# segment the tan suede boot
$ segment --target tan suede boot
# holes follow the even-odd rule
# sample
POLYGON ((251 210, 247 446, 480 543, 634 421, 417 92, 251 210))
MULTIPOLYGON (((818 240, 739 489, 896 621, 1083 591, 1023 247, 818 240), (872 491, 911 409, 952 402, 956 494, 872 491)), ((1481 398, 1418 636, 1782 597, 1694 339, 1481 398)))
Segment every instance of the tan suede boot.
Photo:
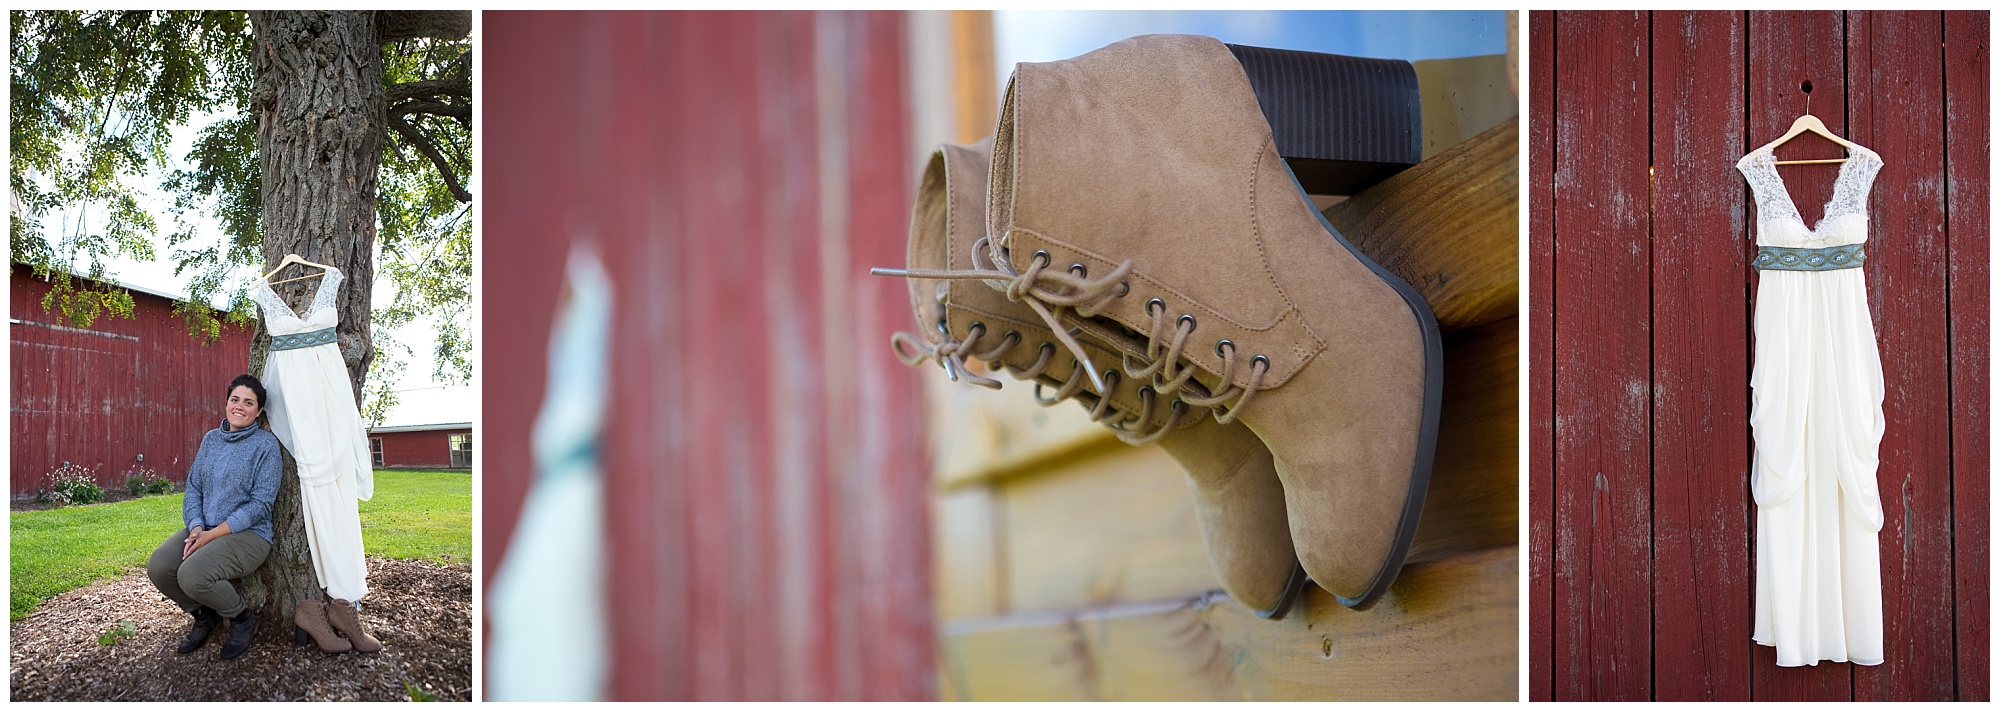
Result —
POLYGON ((306 645, 309 639, 322 651, 329 654, 346 653, 354 648, 351 642, 336 635, 328 625, 327 609, 324 603, 317 599, 308 599, 300 602, 295 615, 295 642, 299 645, 306 645))
POLYGON ((1092 336, 1127 333, 1145 339, 1144 368, 1126 370, 1152 379, 1155 389, 1248 425, 1270 450, 1285 491, 1293 541, 1306 572, 1347 606, 1366 609, 1393 583, 1416 529, 1430 472, 1441 389, 1441 347, 1433 315, 1417 292, 1361 255, 1324 221, 1283 163, 1246 72, 1219 41, 1201 36, 1157 35, 1131 38, 1067 61, 1019 64, 1008 86, 996 138, 988 209, 990 270, 981 275, 1009 297, 1027 303, 1048 321, 1092 336))
POLYGON ((354 651, 362 653, 375 653, 382 649, 382 644, 363 630, 358 619, 358 611, 354 604, 342 599, 335 599, 327 605, 327 617, 332 626, 345 636, 351 642, 354 651))
MULTIPOLYGON (((985 286, 961 280, 925 278, 921 275, 971 267, 982 232, 990 142, 969 146, 946 145, 933 155, 922 178, 911 234, 910 261, 913 308, 926 332, 922 337, 899 334, 894 347, 907 364, 935 359, 952 377, 995 388, 1001 383, 966 369, 965 358, 977 358, 1034 384, 1044 405, 1074 398, 1128 443, 1156 442, 1186 470, 1205 547, 1216 574, 1230 596, 1268 618, 1282 618, 1303 587, 1305 575, 1297 563, 1285 519, 1283 491, 1263 442, 1241 424, 1217 424, 1205 408, 1160 396, 1147 379, 1126 377, 1116 368, 1094 374, 1104 385, 1090 386, 1079 361, 1056 345, 1059 340, 1031 308, 985 286)), ((1088 339, 1073 343, 1095 362, 1108 365, 1126 361, 1120 350, 1088 339)), ((1107 334, 1103 338, 1124 342, 1126 351, 1144 348, 1120 335, 1107 334)))

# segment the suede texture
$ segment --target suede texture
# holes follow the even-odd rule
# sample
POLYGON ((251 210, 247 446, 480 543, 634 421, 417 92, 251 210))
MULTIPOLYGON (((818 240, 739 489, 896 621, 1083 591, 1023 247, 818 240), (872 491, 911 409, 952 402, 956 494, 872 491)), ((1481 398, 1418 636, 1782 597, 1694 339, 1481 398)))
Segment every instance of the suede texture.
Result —
POLYGON ((1405 513, 1429 472, 1421 434, 1436 414, 1427 410, 1426 372, 1436 367, 1423 339, 1436 330, 1427 307, 1409 302, 1329 230, 1284 165, 1245 73, 1221 42, 1200 36, 1153 35, 1131 38, 1070 60, 1021 64, 1010 79, 995 144, 987 222, 1019 271, 1036 251, 1047 251, 1058 267, 1078 263, 1099 274, 1131 259, 1130 291, 1087 319, 1065 312, 1086 334, 1154 329, 1147 301, 1160 298, 1168 309, 1167 329, 1184 313, 1197 321, 1183 357, 1204 372, 1195 378, 1218 392, 1224 364, 1216 342, 1228 338, 1239 352, 1233 383, 1248 386, 1251 356, 1266 355, 1271 365, 1260 390, 1238 415, 1270 450, 1284 488, 1290 527, 1300 561, 1321 587, 1352 600, 1386 587, 1402 564, 1396 550, 1416 529, 1405 513))
MULTIPOLYGON (((1186 470, 1197 518, 1211 564, 1228 595, 1258 611, 1269 610, 1279 605, 1297 560, 1286 518, 1284 492, 1269 452, 1255 434, 1241 423, 1218 424, 1208 408, 1188 406, 1175 431, 1157 441, 1186 470)), ((1010 331, 1020 336, 1019 342, 997 356, 997 362, 1024 371, 1035 366, 1045 346, 1055 351, 1038 380, 1049 394, 1075 376, 1076 362, 1056 342, 1044 321, 1026 305, 1010 301, 1004 294, 974 280, 925 280, 912 280, 913 300, 921 327, 936 323, 940 307, 950 335, 965 339, 980 335, 973 351, 983 351, 1001 343, 1010 331), (946 294, 944 306, 924 294, 946 294)), ((984 234, 991 139, 972 146, 944 145, 932 156, 921 181, 910 245, 911 268, 970 269, 972 244, 984 234)), ((1099 369, 1117 374, 1107 379, 1112 407, 1125 414, 1142 414, 1145 380, 1121 377, 1121 349, 1143 354, 1144 345, 1115 330, 1101 336, 1109 346, 1085 339, 1081 342, 1099 369)), ((1145 432, 1164 426, 1171 413, 1169 399, 1159 398, 1147 423, 1127 426, 1145 432)), ((1085 379, 1074 400, 1087 409, 1094 407, 1100 397, 1085 379)))
POLYGON ((1189 427, 1178 430, 1159 441, 1160 446, 1183 467, 1193 496, 1194 509, 1210 563, 1230 596, 1258 611, 1267 611, 1279 605, 1297 558, 1288 524, 1285 495, 1270 452, 1256 435, 1240 423, 1221 424, 1205 416, 1189 427))

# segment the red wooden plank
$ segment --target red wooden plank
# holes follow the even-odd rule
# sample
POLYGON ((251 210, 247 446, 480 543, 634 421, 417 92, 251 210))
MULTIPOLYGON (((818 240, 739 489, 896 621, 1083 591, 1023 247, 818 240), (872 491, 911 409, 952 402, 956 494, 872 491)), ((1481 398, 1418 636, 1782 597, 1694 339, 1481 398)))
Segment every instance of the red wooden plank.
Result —
POLYGON ((1563 14, 1557 16, 1556 187, 1554 374, 1556 405, 1555 695, 1557 699, 1648 700, 1651 696, 1651 556, 1649 439, 1650 343, 1648 288, 1650 189, 1644 146, 1648 143, 1649 48, 1646 16, 1638 12, 1563 14), (1568 87, 1611 87, 1610 91, 1570 91, 1568 87))
POLYGON ((1555 63, 1554 14, 1547 11, 1530 12, 1530 117, 1528 198, 1530 219, 1529 242, 1529 341, 1528 410, 1530 421, 1528 482, 1530 581, 1527 614, 1529 621, 1529 701, 1552 701, 1554 621, 1553 596, 1554 513, 1553 422, 1554 395, 1552 354, 1554 259, 1553 182, 1555 63))
POLYGON ((1946 138, 1948 265, 1951 351, 1949 364, 1951 379, 1953 558, 1957 700, 1990 700, 1989 571, 1990 491, 1989 338, 1989 161, 1990 41, 1988 12, 1945 12, 1944 23, 1945 134, 1946 138))
POLYGON ((480 335, 483 437, 478 483, 481 505, 482 581, 488 582, 504 557, 533 472, 529 433, 544 397, 549 330, 560 296, 564 259, 571 239, 570 207, 578 197, 574 136, 563 114, 538 109, 550 104, 576 106, 576 62, 581 52, 574 29, 577 16, 559 13, 487 13, 483 19, 484 43, 508 50, 481 57, 485 71, 502 80, 481 82, 482 144, 495 149, 483 154, 479 264, 482 282, 480 335))
POLYGON ((1885 374, 1885 428, 1878 477, 1887 519, 1881 534, 1886 663, 1856 670, 1856 700, 1951 700, 1954 692, 1953 644, 1950 375, 1946 287, 1944 99, 1942 57, 1942 15, 1936 12, 1872 12, 1850 14, 1848 41, 1851 137, 1882 155, 1885 164, 1877 178, 1871 200, 1868 288, 1885 374))
MULTIPOLYGON (((1756 146, 1780 136, 1808 106, 1801 84, 1810 80, 1812 113, 1822 119, 1832 133, 1849 136, 1843 110, 1849 91, 1844 73, 1844 21, 1840 12, 1786 12, 1749 12, 1747 40, 1748 63, 1748 145, 1756 146)), ((1772 648, 1752 645, 1752 698, 1759 700, 1847 700, 1852 698, 1851 666, 1826 664, 1795 668, 1778 668, 1772 648)), ((1815 223, 1824 210, 1824 196, 1829 195, 1838 164, 1784 166, 1779 169, 1805 220, 1815 223)), ((1832 142, 1809 139, 1788 142, 1779 152, 1784 159, 1830 157, 1841 154, 1832 142)), ((1751 274, 1751 291, 1755 290, 1755 274, 1751 274)))
MULTIPOLYGON (((932 696, 927 475, 916 375, 886 355, 887 332, 909 320, 902 284, 865 277, 865 266, 900 263, 910 212, 901 17, 884 13, 678 13, 496 16, 491 28, 523 34, 556 33, 568 39, 532 45, 560 56, 525 55, 511 70, 560 79, 538 88, 546 99, 496 121, 537 126, 575 183, 564 201, 526 205, 547 231, 592 235, 606 250, 618 299, 607 439, 605 535, 613 561, 607 605, 614 611, 611 695, 619 699, 925 699, 932 696), (530 64, 559 60, 553 73, 530 64)), ((498 206, 489 224, 532 221, 498 206)), ((549 168, 529 164, 518 180, 531 185, 549 168)), ((546 323, 525 342, 544 349, 546 323)))
POLYGON ((1743 476, 1749 465, 1747 417, 1748 354, 1743 339, 1749 325, 1745 285, 1747 202, 1735 161, 1748 148, 1744 132, 1744 16, 1737 12, 1654 12, 1652 18, 1652 150, 1655 196, 1651 321, 1655 328, 1652 353, 1653 409, 1654 698, 1660 700, 1745 700, 1749 699, 1750 611, 1749 538, 1743 528, 1750 509, 1743 476))

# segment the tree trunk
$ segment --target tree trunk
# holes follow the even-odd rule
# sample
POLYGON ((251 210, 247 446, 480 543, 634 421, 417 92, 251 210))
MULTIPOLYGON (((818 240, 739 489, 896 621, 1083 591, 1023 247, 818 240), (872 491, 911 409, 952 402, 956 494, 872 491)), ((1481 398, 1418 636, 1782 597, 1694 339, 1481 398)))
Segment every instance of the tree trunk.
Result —
MULTIPOLYGON (((386 101, 376 12, 268 12, 249 12, 253 31, 254 93, 251 104, 259 119, 256 140, 262 171, 264 270, 276 265, 288 253, 338 267, 346 276, 339 290, 337 338, 359 408, 365 377, 374 355, 370 333, 378 169, 384 148, 386 101)), ((251 604, 289 619, 300 600, 322 597, 312 568, 301 508, 296 463, 287 452, 283 480, 272 514, 275 544, 265 566, 241 584, 251 604)), ((303 280, 275 287, 296 310, 308 306, 320 281, 303 280)), ((270 334, 261 328, 251 348, 250 373, 261 373, 269 352, 270 334)))

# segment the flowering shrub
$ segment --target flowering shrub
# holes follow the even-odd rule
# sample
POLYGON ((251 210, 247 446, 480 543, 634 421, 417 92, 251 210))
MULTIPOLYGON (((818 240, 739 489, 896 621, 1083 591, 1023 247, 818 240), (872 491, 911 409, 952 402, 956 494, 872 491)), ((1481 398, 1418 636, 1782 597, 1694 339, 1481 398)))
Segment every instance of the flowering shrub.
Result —
POLYGON ((170 493, 174 491, 174 483, 162 477, 154 470, 143 465, 136 465, 126 471, 125 485, 129 493, 135 497, 170 493))
POLYGON ((95 470, 80 465, 66 464, 45 477, 47 485, 37 493, 36 502, 52 503, 62 506, 94 503, 104 501, 104 490, 95 483, 95 470))

